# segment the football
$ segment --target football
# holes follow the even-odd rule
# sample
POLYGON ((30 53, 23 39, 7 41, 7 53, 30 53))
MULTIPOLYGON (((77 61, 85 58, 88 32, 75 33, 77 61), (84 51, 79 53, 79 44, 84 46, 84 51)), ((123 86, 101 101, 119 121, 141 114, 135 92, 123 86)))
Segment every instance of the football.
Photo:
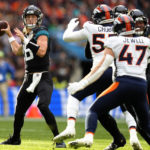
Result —
POLYGON ((4 21, 0 21, 0 37, 1 36, 6 32, 2 31, 1 30, 2 29, 6 29, 7 27, 7 23, 4 21))

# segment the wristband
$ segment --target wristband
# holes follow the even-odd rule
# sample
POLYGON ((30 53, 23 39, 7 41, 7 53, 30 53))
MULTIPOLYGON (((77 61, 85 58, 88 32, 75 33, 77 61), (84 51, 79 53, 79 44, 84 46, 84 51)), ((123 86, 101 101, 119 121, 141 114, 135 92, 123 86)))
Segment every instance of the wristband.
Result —
POLYGON ((12 35, 12 37, 8 38, 9 42, 10 43, 16 40, 15 39, 12 35))

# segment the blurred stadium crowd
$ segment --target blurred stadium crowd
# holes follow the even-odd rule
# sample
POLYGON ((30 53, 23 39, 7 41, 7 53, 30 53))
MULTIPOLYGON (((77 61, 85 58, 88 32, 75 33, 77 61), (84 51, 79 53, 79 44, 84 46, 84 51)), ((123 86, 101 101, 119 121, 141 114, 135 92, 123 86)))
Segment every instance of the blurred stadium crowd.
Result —
MULTIPOLYGON (((71 18, 78 17, 80 21, 80 29, 85 21, 90 20, 93 9, 99 4, 108 4, 112 8, 117 5, 121 4, 126 6, 129 10, 137 8, 137 9, 141 9, 150 21, 150 0, 81 0, 27 0, 21 1, 23 0, 0 0, 0 20, 7 20, 10 24, 12 31, 16 27, 23 29, 23 24, 21 16, 24 9, 26 7, 30 4, 33 4, 41 8, 42 12, 43 12, 44 16, 43 24, 48 27, 49 31, 55 33, 61 30, 63 32, 71 18)), ((90 70, 87 69, 91 67, 89 61, 80 60, 76 57, 68 54, 65 50, 65 48, 58 44, 57 40, 52 34, 51 38, 52 42, 51 43, 51 65, 50 70, 52 71, 54 84, 55 84, 55 88, 60 89, 66 87, 68 82, 75 80, 79 80, 83 76, 90 70)), ((8 39, 5 34, 4 36, 0 37, 0 50, 5 52, 5 59, 12 65, 13 65, 16 71, 15 74, 15 81, 9 83, 11 87, 11 85, 20 85, 23 79, 24 71, 24 61, 22 56, 17 57, 12 54, 10 46, 8 42, 8 39)))

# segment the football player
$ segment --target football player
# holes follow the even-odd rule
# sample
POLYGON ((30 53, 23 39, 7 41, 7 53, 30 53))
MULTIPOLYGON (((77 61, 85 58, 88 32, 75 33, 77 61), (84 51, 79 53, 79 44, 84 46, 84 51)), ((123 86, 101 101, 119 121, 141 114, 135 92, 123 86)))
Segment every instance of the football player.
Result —
MULTIPOLYGON (((113 36, 112 28, 113 16, 111 8, 106 5, 99 5, 94 9, 92 18, 93 22, 86 22, 84 25, 83 29, 82 29, 78 31, 74 31, 78 24, 79 23, 77 19, 72 19, 68 25, 68 27, 64 34, 63 39, 68 42, 77 41, 88 39, 89 42, 90 50, 88 49, 88 45, 86 46, 88 52, 86 53, 90 58, 90 53, 93 60, 93 68, 101 58, 103 54, 104 47, 104 43, 108 37, 113 36)), ((74 136, 75 134, 75 122, 79 107, 79 102, 84 98, 96 92, 97 95, 107 88, 112 82, 112 68, 111 65, 101 78, 91 85, 84 89, 76 93, 71 93, 71 94, 68 99, 67 110, 67 118, 68 116, 67 126, 65 130, 61 133, 58 136, 54 137, 54 141, 58 141, 62 139, 66 139, 74 136)), ((116 144, 119 148, 119 146, 123 146, 125 144, 125 140, 122 134, 118 130, 113 118, 107 113, 100 117, 99 120, 101 123, 109 132, 114 138, 114 144, 116 144)), ((137 137, 135 142, 136 144, 137 142, 140 147, 137 137)), ((136 136, 136 132, 135 131, 134 136, 136 136)))
MULTIPOLYGON (((39 97, 37 106, 42 114, 47 124, 51 130, 54 136, 59 134, 55 118, 51 111, 49 109, 50 100, 53 89, 53 85, 50 72, 49 71, 49 55, 50 51, 49 42, 50 42, 48 29, 43 26, 41 26, 43 15, 40 9, 33 5, 29 5, 23 12, 22 16, 24 25, 24 30, 22 33, 18 28, 14 29, 16 34, 21 40, 21 44, 18 43, 13 36, 8 23, 7 29, 2 30, 7 33, 9 39, 8 39, 11 45, 13 53, 17 55, 23 54, 25 62, 25 77, 17 97, 17 102, 15 114, 14 119, 14 130, 13 135, 7 140, 0 144, 17 145, 21 144, 20 134, 24 121, 24 117, 28 109, 36 97, 37 96, 39 97)), ((65 143, 62 141, 56 144, 56 148, 62 148, 66 147, 65 143)))
MULTIPOLYGON (((135 36, 144 36, 150 38, 150 26, 149 26, 147 17, 145 17, 143 12, 141 10, 137 9, 134 9, 130 11, 129 14, 134 20, 135 22, 135 27, 136 29, 135 36)), ((148 99, 150 99, 150 62, 147 67, 146 74, 147 79, 148 83, 148 91, 147 89, 148 95, 148 99)))
MULTIPOLYGON (((141 145, 136 134, 136 129, 137 127, 136 122, 133 115, 133 110, 132 110, 133 108, 125 104, 122 104, 120 107, 125 117, 125 120, 128 126, 129 131, 130 135, 130 145, 131 143, 132 147, 135 147, 135 145, 139 145, 140 149, 141 148, 142 150, 141 145), (137 143, 139 144, 136 144, 137 143)), ((113 8, 113 12, 114 18, 117 18, 119 15, 124 14, 128 14, 128 8, 123 5, 119 5, 113 8)))
MULTIPOLYGON (((146 70, 148 59, 150 55, 150 49, 149 51, 150 44, 150 40, 145 37, 133 37, 134 33, 134 21, 130 16, 126 15, 121 15, 115 19, 113 28, 114 32, 118 33, 119 36, 112 37, 108 38, 107 42, 105 42, 105 46, 104 53, 103 57, 96 67, 92 69, 90 73, 83 79, 79 82, 75 84, 68 87, 70 93, 74 93, 79 91, 85 88, 94 82, 102 76, 105 71, 116 58, 117 76, 116 81, 107 89, 101 94, 97 98, 91 106, 87 114, 86 119, 86 132, 84 138, 78 139, 69 143, 70 146, 75 148, 80 147, 90 147, 93 143, 93 139, 95 131, 97 126, 97 122, 98 118, 106 112, 124 103, 133 106, 137 116, 138 120, 138 124, 143 130, 143 131, 147 136, 148 140, 147 141, 150 145, 150 121, 149 110, 146 93, 147 93, 146 70)), ((115 147, 111 150, 119 148, 115 147)))
MULTIPOLYGON (((126 122, 128 126, 130 135, 130 145, 131 143, 132 147, 135 147, 136 144, 136 147, 139 147, 139 149, 142 149, 141 145, 138 139, 136 132, 136 127, 137 129, 135 119, 132 117, 134 116, 132 116, 133 115, 132 111, 133 111, 132 107, 128 107, 130 106, 123 104, 120 106, 123 113, 125 117, 126 122), (131 114, 132 112, 132 114, 131 116, 131 114), (129 112, 130 110, 130 113, 129 112)), ((121 14, 128 14, 128 8, 122 5, 117 5, 119 6, 114 7, 112 11, 113 11, 113 15, 115 19, 116 18, 121 14)), ((89 49, 90 45, 88 41, 85 49, 86 54, 85 52, 87 58, 89 59, 91 58, 90 47, 89 49)), ((107 148, 111 148, 109 147, 114 145, 111 145, 107 148)))
POLYGON ((134 9, 132 10, 128 13, 131 17, 132 17, 135 22, 135 35, 138 36, 146 36, 147 38, 148 34, 147 36, 148 32, 147 31, 149 27, 148 24, 148 20, 144 15, 142 11, 138 9, 134 9))

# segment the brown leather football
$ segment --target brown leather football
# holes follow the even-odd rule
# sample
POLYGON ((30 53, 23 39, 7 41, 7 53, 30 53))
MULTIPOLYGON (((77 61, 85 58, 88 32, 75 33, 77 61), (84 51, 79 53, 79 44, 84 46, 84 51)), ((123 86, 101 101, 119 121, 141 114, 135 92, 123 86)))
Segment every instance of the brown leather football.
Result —
POLYGON ((2 31, 1 30, 2 29, 6 29, 7 27, 7 23, 4 21, 0 21, 0 37, 1 36, 6 32, 2 31))

